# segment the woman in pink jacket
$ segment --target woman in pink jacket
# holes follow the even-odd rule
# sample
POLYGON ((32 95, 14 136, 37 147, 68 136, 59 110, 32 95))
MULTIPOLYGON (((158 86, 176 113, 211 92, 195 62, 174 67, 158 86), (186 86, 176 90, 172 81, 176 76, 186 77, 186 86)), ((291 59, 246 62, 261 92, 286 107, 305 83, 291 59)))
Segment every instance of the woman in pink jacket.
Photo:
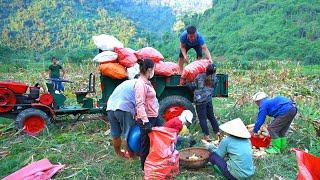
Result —
POLYGON ((152 127, 157 126, 162 126, 162 123, 158 117, 159 104, 156 95, 156 93, 150 81, 150 79, 154 76, 154 72, 155 66, 153 61, 149 59, 143 60, 137 60, 140 67, 140 75, 134 87, 135 92, 136 106, 136 118, 141 130, 141 145, 140 152, 141 166, 144 171, 144 163, 148 154, 149 154, 150 142, 148 135, 152 127))

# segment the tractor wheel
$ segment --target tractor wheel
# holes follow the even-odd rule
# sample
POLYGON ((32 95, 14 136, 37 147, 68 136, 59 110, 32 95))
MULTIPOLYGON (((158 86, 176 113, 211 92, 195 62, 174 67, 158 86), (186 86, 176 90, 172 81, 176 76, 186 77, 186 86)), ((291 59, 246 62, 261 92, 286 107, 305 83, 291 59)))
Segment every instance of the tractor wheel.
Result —
POLYGON ((193 121, 197 120, 196 119, 196 114, 195 109, 192 103, 187 99, 181 96, 173 95, 175 96, 169 96, 160 101, 159 116, 160 119, 164 122, 165 122, 175 117, 179 116, 182 112, 184 110, 189 110, 194 114, 193 121))
POLYGON ((27 109, 26 109, 19 113, 16 119, 16 126, 18 130, 22 130, 25 133, 29 135, 36 135, 42 131, 44 129, 50 124, 50 117, 43 111, 39 109, 31 108, 27 109))

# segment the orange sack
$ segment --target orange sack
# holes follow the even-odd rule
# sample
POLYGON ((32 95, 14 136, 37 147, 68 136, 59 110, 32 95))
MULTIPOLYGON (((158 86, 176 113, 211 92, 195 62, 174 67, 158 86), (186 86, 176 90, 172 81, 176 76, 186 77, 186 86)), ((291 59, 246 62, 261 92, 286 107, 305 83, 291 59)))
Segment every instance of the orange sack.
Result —
POLYGON ((150 59, 156 63, 159 62, 164 59, 163 55, 157 50, 151 47, 146 47, 139 50, 139 51, 135 53, 136 57, 139 59, 150 59))
POLYGON ((118 60, 120 64, 128 68, 132 67, 133 66, 134 66, 137 61, 137 58, 135 54, 134 54, 136 51, 130 48, 115 48, 115 51, 118 55, 118 60))
POLYGON ((127 71, 125 67, 117 63, 107 63, 105 64, 101 64, 99 67, 99 71, 100 69, 101 74, 115 79, 124 79, 128 77, 128 75, 127 71))
POLYGON ((167 76, 171 76, 177 74, 178 74, 179 70, 179 66, 175 63, 171 62, 164 62, 160 61, 160 62, 155 64, 155 75, 167 76))
POLYGON ((179 174, 179 152, 175 149, 175 145, 177 137, 177 134, 175 129, 164 127, 154 127, 149 135, 150 141, 150 150, 145 162, 144 167, 144 179, 172 179, 179 174))
POLYGON ((204 59, 200 60, 197 60, 187 65, 184 69, 181 76, 182 79, 185 79, 190 82, 194 80, 198 74, 205 73, 206 71, 207 66, 212 63, 212 61, 204 59))

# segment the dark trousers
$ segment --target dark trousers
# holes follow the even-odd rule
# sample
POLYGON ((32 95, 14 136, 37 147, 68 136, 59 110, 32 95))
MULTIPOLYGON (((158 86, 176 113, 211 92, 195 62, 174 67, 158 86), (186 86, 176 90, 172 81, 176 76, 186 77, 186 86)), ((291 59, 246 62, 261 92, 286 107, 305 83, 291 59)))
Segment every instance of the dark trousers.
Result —
MULTIPOLYGON (((188 50, 192 48, 193 49, 195 50, 197 55, 197 59, 201 59, 203 57, 202 54, 202 47, 200 45, 196 46, 190 46, 186 45, 186 52, 188 52, 188 50)), ((183 57, 181 50, 180 51, 179 57, 183 57)))
POLYGON ((205 135, 209 135, 209 131, 207 123, 207 119, 209 120, 213 129, 214 133, 218 133, 219 131, 219 126, 213 112, 212 100, 209 101, 209 102, 201 104, 197 104, 196 107, 196 109, 202 131, 205 135))
POLYGON ((285 115, 275 118, 268 126, 268 130, 270 134, 270 135, 273 139, 278 138, 285 137, 286 133, 290 126, 294 118, 297 113, 297 109, 296 107, 292 107, 285 115))
MULTIPOLYGON (((144 126, 140 123, 139 123, 141 131, 141 142, 140 155, 141 167, 143 171, 144 169, 144 163, 149 153, 150 145, 150 140, 148 134, 151 131, 143 127, 144 126)), ((162 123, 158 117, 154 118, 148 118, 150 123, 152 127, 158 126, 162 126, 162 123)))
POLYGON ((64 87, 63 83, 60 78, 51 78, 54 88, 54 89, 59 91, 62 92, 64 91, 64 87))
POLYGON ((188 148, 193 146, 197 143, 196 142, 192 137, 193 136, 178 136, 176 144, 176 149, 179 150, 186 148, 188 148))
POLYGON ((236 179, 229 171, 227 167, 227 164, 225 160, 217 154, 215 152, 211 153, 211 154, 209 158, 210 163, 213 165, 217 165, 220 170, 225 177, 229 180, 236 180, 236 179))

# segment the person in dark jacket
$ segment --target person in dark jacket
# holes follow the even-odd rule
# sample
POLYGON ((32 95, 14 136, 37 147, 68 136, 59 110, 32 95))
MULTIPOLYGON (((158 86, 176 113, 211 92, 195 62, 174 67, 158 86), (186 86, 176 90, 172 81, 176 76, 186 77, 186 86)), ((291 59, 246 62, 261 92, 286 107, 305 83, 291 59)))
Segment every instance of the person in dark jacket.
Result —
POLYGON ((294 118, 297 113, 297 109, 294 102, 288 98, 283 96, 276 96, 270 99, 267 94, 263 92, 257 92, 252 98, 255 102, 258 107, 259 107, 259 111, 257 117, 253 132, 256 136, 261 126, 264 124, 266 116, 270 116, 274 118, 268 126, 268 130, 272 139, 272 147, 266 149, 266 153, 279 153, 284 150, 285 150, 287 143, 286 133, 290 126, 294 118))
POLYGON ((210 140, 209 133, 209 131, 207 123, 207 119, 209 120, 213 129, 214 133, 218 136, 220 136, 219 127, 218 123, 214 115, 212 103, 212 101, 214 90, 217 84, 216 71, 216 66, 213 64, 209 64, 206 69, 206 73, 204 73, 198 74, 194 81, 190 82, 192 83, 187 83, 188 86, 193 90, 194 90, 194 101, 196 105, 196 109, 202 131, 204 134, 203 140, 210 140))

